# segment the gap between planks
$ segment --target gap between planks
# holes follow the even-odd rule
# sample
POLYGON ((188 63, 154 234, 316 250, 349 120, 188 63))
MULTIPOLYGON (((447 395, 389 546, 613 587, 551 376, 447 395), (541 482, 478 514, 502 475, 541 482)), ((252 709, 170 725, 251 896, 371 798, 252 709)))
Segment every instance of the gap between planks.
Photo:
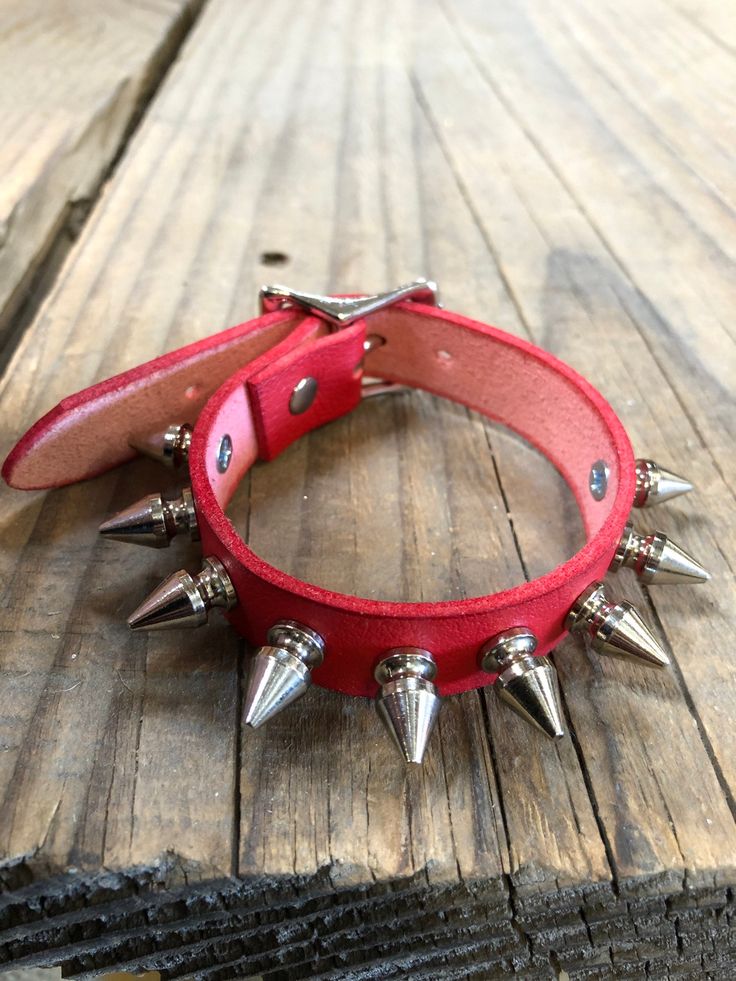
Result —
MULTIPOLYGON (((0 313, 0 374, 4 371, 23 336, 38 314, 46 297, 52 290, 68 256, 88 220, 107 183, 111 180, 128 146, 196 22, 208 0, 186 0, 153 50, 138 82, 139 87, 111 157, 101 168, 83 197, 70 197, 45 231, 45 240, 38 245, 38 251, 29 258, 28 267, 12 286, 12 292, 6 296, 4 308, 0 313)), ((101 125, 100 117, 118 112, 121 93, 131 80, 130 76, 121 79, 97 117, 89 120, 93 130, 101 125)), ((3 242, 4 249, 14 249, 15 238, 3 242)), ((49 166, 51 171, 60 164, 53 158, 49 166)), ((14 215, 12 213, 7 226, 12 227, 14 215)), ((89 138, 89 133, 83 133, 77 139, 89 138)), ((66 15, 75 16, 70 7, 66 15)), ((53 198, 53 190, 47 190, 48 195, 53 198)))

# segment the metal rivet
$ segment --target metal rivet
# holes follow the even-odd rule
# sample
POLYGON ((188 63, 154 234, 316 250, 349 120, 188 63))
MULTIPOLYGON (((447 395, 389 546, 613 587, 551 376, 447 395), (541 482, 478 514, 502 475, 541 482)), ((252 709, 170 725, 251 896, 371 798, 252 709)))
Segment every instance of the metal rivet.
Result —
POLYGON ((374 350, 386 344, 386 338, 378 334, 370 334, 365 339, 363 343, 363 348, 365 353, 369 353, 374 350))
POLYGON ((318 387, 317 381, 314 377, 308 376, 301 379, 294 388, 289 403, 289 408, 291 413, 295 415, 305 412, 313 403, 317 393, 318 387))
POLYGON ((589 487, 592 497, 597 501, 603 500, 607 492, 608 486, 608 480, 610 473, 610 469, 604 460, 597 460, 591 467, 589 478, 589 487))
POLYGON ((229 434, 224 434, 221 439, 219 445, 216 458, 217 468, 220 473, 225 473, 228 469, 231 461, 233 449, 232 440, 229 434))

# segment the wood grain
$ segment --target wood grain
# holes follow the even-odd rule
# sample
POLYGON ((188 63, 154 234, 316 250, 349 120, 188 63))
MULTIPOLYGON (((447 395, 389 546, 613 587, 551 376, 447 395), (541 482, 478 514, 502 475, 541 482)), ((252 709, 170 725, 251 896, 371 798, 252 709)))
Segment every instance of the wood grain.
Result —
MULTIPOLYGON (((3 448, 68 391, 249 316, 264 278, 342 292, 380 289, 424 272, 440 280, 446 304, 540 343, 584 373, 614 404, 639 450, 692 476, 698 493, 635 519, 645 529, 653 522, 694 552, 715 575, 708 587, 642 589, 628 573, 612 580, 612 590, 639 605, 672 654, 674 670, 660 674, 601 660, 570 640, 555 653, 571 738, 546 744, 486 691, 448 699, 424 769, 405 773, 368 703, 317 690, 256 733, 241 731, 239 713, 248 652, 222 623, 193 634, 130 636, 123 617, 168 571, 197 562, 196 549, 177 542, 169 552, 150 554, 97 540, 96 525, 106 514, 169 480, 155 465, 139 462, 90 483, 45 495, 2 492, 2 629, 0 957, 7 963, 61 963, 68 974, 93 976, 105 967, 161 970, 164 977, 546 977, 562 968, 572 977, 733 977, 734 794, 733 665, 727 645, 733 618, 730 427, 733 160, 726 132, 734 58, 712 35, 714 12, 652 0, 625 8, 648 44, 646 61, 612 5, 359 3, 249 4, 209 0, 0 384, 3 448)), ((233 518, 258 553, 288 571, 328 587, 379 598, 426 600, 483 594, 543 573, 578 549, 583 531, 568 489, 546 461, 514 437, 460 407, 415 392, 374 401, 252 471, 233 504, 233 518)))
MULTIPOLYGON (((541 242, 539 262, 547 267, 542 292, 530 288, 516 294, 533 338, 549 346, 551 330, 582 316, 595 331, 595 345, 568 331, 556 348, 606 392, 621 415, 635 445, 663 459, 679 446, 687 448, 688 466, 701 495, 650 519, 702 554, 709 554, 715 581, 708 597, 687 591, 653 589, 647 598, 632 584, 631 599, 651 606, 658 621, 678 631, 678 645, 672 645, 689 696, 697 708, 695 724, 706 728, 705 755, 713 746, 720 771, 729 783, 727 797, 733 796, 733 733, 722 726, 723 710, 732 697, 734 676, 719 643, 732 613, 733 573, 722 551, 730 531, 727 515, 733 495, 719 447, 733 423, 733 402, 719 391, 720 383, 692 384, 706 358, 714 357, 714 369, 725 381, 735 375, 728 367, 734 343, 720 348, 721 333, 711 331, 711 305, 684 309, 672 291, 686 288, 694 277, 672 277, 658 270, 660 251, 651 259, 652 237, 635 236, 627 241, 634 283, 627 285, 614 249, 589 226, 604 209, 601 198, 579 172, 574 177, 575 196, 560 220, 565 189, 555 162, 559 127, 549 120, 556 106, 544 104, 560 75, 541 57, 527 61, 513 57, 523 37, 535 36, 520 8, 505 8, 503 25, 478 6, 473 17, 457 24, 459 46, 468 54, 467 72, 473 62, 487 89, 467 81, 466 113, 474 107, 487 118, 492 105, 495 138, 514 140, 514 158, 523 162, 507 180, 507 201, 516 193, 527 210, 545 194, 557 201, 557 209, 533 211, 536 227, 547 241, 564 242, 564 251, 551 259, 541 242), (649 293, 672 306, 689 325, 686 348, 684 331, 670 334, 657 345, 658 356, 672 344, 672 361, 659 365, 649 353, 654 340, 649 333, 658 311, 649 293), (498 53, 501 38, 508 48, 507 71, 501 76, 509 91, 483 71, 489 44, 498 53), (530 62, 538 77, 513 76, 530 62), (708 411, 706 386, 720 406, 708 411), (635 245, 639 241, 645 254, 637 264, 635 245), (531 90, 540 94, 535 101, 523 96, 531 90)), ((711 799, 722 800, 723 831, 730 829, 732 817, 715 778, 701 803, 683 801, 682 817, 692 826, 677 833, 665 864, 669 869, 682 844, 696 838, 700 848, 707 838, 702 829, 711 799)), ((663 208, 647 198, 616 192, 615 184, 606 199, 620 201, 618 227, 625 227, 619 215, 628 208, 633 220, 652 224, 652 235, 661 233, 663 208)), ((501 173, 478 175, 447 141, 447 146, 472 196, 487 206, 481 220, 491 223, 495 217, 483 192, 489 179, 503 180, 501 173)), ((565 62, 578 90, 593 99, 597 93, 592 80, 576 78, 577 63, 570 57, 565 62)), ((715 256, 707 268, 726 293, 732 271, 715 256)), ((664 739, 654 772, 674 765, 673 780, 683 760, 671 761, 668 739, 664 739)), ((666 731, 653 723, 651 708, 642 703, 643 735, 666 731)), ((575 102, 565 99, 567 147, 574 131, 575 102)), ((439 83, 428 92, 428 102, 442 112, 438 99, 450 88, 439 83)), ((613 143, 610 163, 602 173, 615 174, 621 147, 613 143)), ((681 724, 670 718, 680 730, 677 745, 694 722, 683 714, 681 724)), ((573 144, 568 154, 573 169, 583 156, 573 144)), ((672 696, 663 694, 663 707, 670 717, 672 696)), ((507 275, 512 291, 515 287, 515 271, 509 265, 507 275)), ((498 237, 496 246, 502 262, 506 244, 498 237)), ((668 829, 677 820, 667 813, 662 829, 668 829)), ((681 184, 689 181, 689 170, 681 164, 681 184)), ((555 42, 553 31, 544 30, 546 45, 555 42)), ((589 710, 590 698, 573 701, 589 710)), ((725 226, 722 235, 726 242, 733 228, 725 226)), ((622 677, 621 665, 616 665, 612 676, 622 677)), ((702 257, 693 268, 706 269, 702 257)), ((525 261, 533 261, 530 247, 525 261)))
POLYGON ((7 0, 0 5, 0 62, 4 68, 0 96, 0 346, 13 325, 13 316, 27 299, 40 269, 55 251, 54 265, 73 239, 135 119, 174 54, 199 7, 201 0, 137 0, 124 6, 105 0, 33 0, 20 4, 7 0))

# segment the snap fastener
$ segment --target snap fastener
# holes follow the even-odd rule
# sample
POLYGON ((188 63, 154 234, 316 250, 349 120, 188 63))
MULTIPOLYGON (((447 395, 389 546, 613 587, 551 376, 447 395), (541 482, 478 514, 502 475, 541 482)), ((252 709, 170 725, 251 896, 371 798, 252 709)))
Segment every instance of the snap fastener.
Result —
POLYGON ((301 414, 312 406, 318 390, 318 385, 317 381, 314 377, 308 376, 301 379, 293 389, 289 402, 289 410, 294 415, 301 414))

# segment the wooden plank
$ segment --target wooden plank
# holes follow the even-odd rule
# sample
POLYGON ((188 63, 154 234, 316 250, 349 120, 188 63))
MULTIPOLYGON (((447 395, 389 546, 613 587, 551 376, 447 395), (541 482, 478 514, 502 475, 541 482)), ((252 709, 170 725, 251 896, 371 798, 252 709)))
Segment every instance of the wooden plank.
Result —
MULTIPOLYGON (((497 482, 483 431, 466 431, 465 413, 454 426, 428 408, 397 417, 399 405, 372 409, 379 420, 369 428, 355 419, 313 435, 271 467, 255 470, 252 482, 251 544, 273 563, 321 585, 383 598, 425 599, 476 594, 520 581, 522 572, 498 489, 490 513, 483 509, 497 482), (437 431, 443 431, 444 455, 437 455, 437 431), (376 498, 366 500, 365 487, 376 487, 376 498), (396 419, 398 434, 391 438, 391 420, 396 419), (364 460, 366 441, 372 450, 364 460)), ((432 248, 431 271, 440 276, 446 262, 456 266, 458 255, 485 248, 424 119, 416 118, 416 104, 405 73, 394 66, 405 56, 398 40, 406 35, 405 13, 362 10, 358 27, 361 37, 384 56, 353 70, 332 248, 336 260, 328 285, 339 290, 361 289, 359 269, 388 268, 388 281, 400 281, 415 272, 424 247, 432 248), (422 241, 421 230, 441 216, 442 225, 422 241), (388 166, 382 164, 384 148, 391 147, 388 166), (390 237, 382 219, 390 214, 390 237)), ((339 811, 326 802, 328 817, 321 849, 308 840, 308 853, 350 855, 348 867, 379 868, 372 874, 401 874, 422 866, 424 855, 431 855, 434 876, 456 875, 458 860, 463 878, 490 874, 485 818, 468 822, 473 812, 454 808, 441 779, 405 778, 365 705, 348 732, 344 746, 352 776, 349 792, 341 791, 339 811), (362 806, 365 783, 374 806, 366 816, 371 839, 355 834, 356 802, 351 788, 358 787, 362 806), (388 801, 410 796, 411 812, 395 810, 371 788, 385 786, 389 772, 396 782, 388 801), (473 842, 466 866, 458 843, 473 842), (365 858, 365 846, 382 850, 365 858), (366 743, 371 728, 379 740, 366 743), (407 828, 408 813, 418 820, 407 828)), ((609 881, 610 873, 580 772, 569 746, 559 752, 527 734, 514 720, 507 741, 509 759, 525 755, 541 771, 539 811, 520 803, 513 778, 507 789, 509 811, 518 810, 518 860, 537 890, 558 883, 609 881), (552 835, 543 811, 554 801, 559 814, 556 835, 552 835)), ((251 813, 254 800, 274 799, 280 819, 271 830, 274 851, 290 863, 292 843, 302 844, 300 822, 305 802, 294 801, 294 789, 311 784, 305 800, 319 799, 319 787, 330 785, 329 773, 309 760, 302 763, 298 744, 289 760, 299 778, 283 779, 282 739, 292 724, 287 713, 271 730, 248 734, 242 757, 243 813, 251 813), (266 760, 269 784, 254 783, 250 759, 266 760)), ((333 169, 314 137, 311 114, 297 104, 289 145, 279 156, 264 203, 265 221, 302 170, 333 169)), ((353 719, 351 711, 327 695, 324 716, 306 706, 293 710, 314 740, 353 719)), ((468 307, 503 293, 502 283, 484 270, 486 283, 476 295, 463 275, 441 277, 468 307)), ((470 750, 461 766, 484 780, 489 763, 476 759, 466 734, 459 743, 456 724, 442 743, 442 757, 457 759, 459 747, 470 750)), ((328 61, 323 70, 311 65, 301 96, 340 85, 337 67, 328 61)), ((289 255, 299 254, 302 229, 292 224, 280 230, 279 250, 289 255)), ((316 187, 310 200, 320 214, 330 207, 316 187)), ((476 701, 466 698, 468 712, 478 712, 476 701)), ((482 723, 473 721, 469 732, 482 732, 482 723)), ((470 794, 463 776, 461 802, 470 794)), ((501 308, 514 315, 506 297, 501 308)), ((452 767, 451 787, 460 778, 452 767)))
MULTIPOLYGON (((733 434, 734 405, 728 382, 736 370, 732 335, 724 347, 720 333, 710 328, 713 306, 730 303, 734 294, 733 259, 736 249, 732 217, 734 181, 713 168, 721 158, 711 140, 722 138, 729 117, 724 79, 735 77, 734 59, 712 46, 704 51, 702 39, 677 20, 667 22, 667 35, 700 66, 701 81, 695 91, 709 97, 710 112, 698 114, 692 84, 664 74, 670 51, 659 52, 655 43, 649 56, 679 103, 691 103, 687 129, 675 125, 677 113, 662 111, 656 87, 645 77, 637 77, 632 50, 611 49, 633 65, 634 86, 624 80, 620 67, 615 72, 616 85, 628 86, 627 97, 616 93, 610 82, 600 78, 602 65, 613 69, 615 60, 606 56, 594 25, 589 25, 586 10, 572 11, 563 29, 544 22, 544 34, 559 62, 564 61, 571 79, 587 97, 598 118, 605 118, 618 143, 641 157, 639 168, 652 170, 670 203, 675 201, 692 223, 693 231, 687 238, 718 243, 706 258, 681 260, 685 267, 699 272, 682 278, 697 284, 706 298, 701 309, 682 310, 677 318, 687 324, 687 344, 682 344, 683 331, 669 335, 677 348, 662 369, 676 390, 689 391, 689 403, 663 405, 664 445, 686 449, 699 494, 692 506, 675 514, 655 515, 650 519, 705 556, 709 554, 718 598, 709 595, 708 605, 722 606, 727 620, 734 575, 726 536, 733 499, 733 479, 721 449, 733 434), (723 407, 710 412, 708 421, 686 419, 686 411, 698 389, 723 407), (704 387, 692 383, 693 367, 707 348, 712 367, 704 387), (567 41, 575 33, 598 67, 595 74, 567 41), (666 164, 656 147, 676 146, 677 154, 666 164), (637 119, 628 104, 639 91, 637 105, 641 115, 637 119), (689 133, 692 146, 688 152, 685 136, 689 133), (702 449, 709 451, 701 464, 702 449), (714 200, 714 187, 721 200, 714 200)), ((698 683, 688 688, 733 794, 735 742, 722 720, 729 707, 735 678, 728 661, 720 655, 724 618, 707 616, 697 596, 678 596, 655 590, 652 595, 662 624, 676 626, 681 640, 679 654, 686 680, 698 677, 698 683), (706 671, 700 656, 702 649, 715 652, 706 671)), ((649 256, 639 256, 629 247, 639 295, 664 296, 662 304, 674 302, 667 296, 669 269, 653 270, 649 256)), ((576 194, 603 229, 608 243, 621 226, 587 180, 576 184, 576 194)), ((650 347, 662 336, 645 303, 633 302, 620 291, 626 310, 650 347)), ((658 204, 640 205, 639 223, 648 220, 657 234, 663 209, 658 204)), ((658 39, 653 7, 643 12, 650 18, 641 25, 641 33, 658 39)), ((551 151, 552 141, 540 124, 539 137, 551 151)), ((639 445, 646 447, 644 431, 639 445)), ((728 330, 723 311, 719 316, 728 330)))
POLYGON ((727 4, 716 3, 711 0, 670 0, 669 6, 683 16, 694 31, 703 33, 715 44, 724 48, 736 55, 736 20, 733 9, 727 4))
MULTIPOLYGON (((245 652, 222 624, 197 635, 130 637, 122 621, 141 595, 175 566, 196 563, 196 550, 180 545, 154 556, 96 541, 96 520, 163 481, 154 465, 139 463, 84 485, 44 495, 2 494, 3 664, 0 844, 7 895, 0 906, 0 959, 63 964, 66 974, 94 974, 111 965, 221 978, 278 970, 285 976, 501 976, 548 977, 551 964, 576 975, 636 976, 645 961, 672 972, 718 947, 713 971, 725 969, 733 944, 714 922, 729 919, 736 847, 728 796, 730 732, 718 732, 717 713, 730 706, 723 643, 729 601, 726 558, 716 552, 715 524, 685 521, 696 512, 690 500, 655 518, 722 574, 707 590, 647 594, 624 576, 615 587, 662 619, 680 671, 660 676, 601 662, 570 642, 556 654, 573 738, 556 745, 544 743, 487 693, 448 700, 425 769, 406 775, 368 704, 317 691, 256 734, 238 728, 245 652)), ((211 0, 0 385, 3 448, 67 391, 254 313, 256 289, 280 255, 277 277, 312 289, 369 290, 426 272, 441 280, 446 304, 535 339, 579 368, 609 395, 638 445, 667 460, 683 439, 713 515, 725 514, 728 492, 717 470, 716 395, 708 388, 695 425, 681 412, 694 387, 675 363, 686 342, 678 333, 661 340, 645 290, 670 309, 690 300, 676 275, 668 292, 660 263, 632 276, 601 237, 593 179, 576 157, 552 154, 553 121, 575 111, 572 146, 617 182, 620 159, 587 103, 550 68, 551 51, 588 98, 655 157, 656 146, 575 53, 554 12, 507 8, 305 3, 296 18, 286 0, 261 6, 211 0)), ((455 406, 415 393, 372 403, 294 446, 243 484, 232 514, 257 551, 284 569, 331 587, 391 598, 430 599, 496 590, 550 568, 580 545, 580 524, 568 491, 546 462, 518 441, 455 406)), ((715 220, 692 184, 665 175, 701 220, 715 220)), ((700 268, 721 298, 725 266, 692 245, 700 268)), ((692 330, 693 359, 705 357, 708 311, 692 330)), ((650 210, 636 214, 636 227, 666 238, 650 210)), ((673 270, 684 262, 684 246, 669 254, 673 270)))
MULTIPOLYGON (((202 658, 197 637, 130 638, 120 614, 165 573, 171 557, 124 554, 124 590, 109 589, 120 573, 88 522, 82 543, 69 525, 70 513, 102 514, 135 492, 130 486, 158 480, 144 465, 97 482, 97 498, 56 495, 26 499, 8 498, 15 539, 4 570, 19 586, 6 608, 6 629, 14 631, 13 655, 24 666, 33 657, 31 674, 18 666, 17 689, 24 694, 25 741, 14 717, 4 760, 8 783, 5 855, 29 855, 29 868, 58 871, 68 867, 149 865, 174 848, 188 878, 232 871, 232 835, 237 832, 234 792, 234 699, 238 689, 235 638, 229 633, 202 658), (67 694, 100 686, 102 694, 84 740, 76 729, 79 705, 67 694), (41 561, 49 539, 65 540, 63 567, 73 561, 74 569, 59 589, 59 569, 41 561), (71 642, 69 616, 82 620, 89 649, 71 642), (52 604, 58 635, 43 632, 47 602, 52 604), (50 679, 58 674, 64 684, 49 703, 50 679), (53 739, 54 753, 39 754, 39 740, 53 739), (25 821, 26 800, 35 799, 33 823, 25 821), (183 703, 189 706, 182 726, 172 724, 183 703), (100 609, 87 610, 92 581, 100 609), (79 815, 90 817, 79 831, 79 815), (35 598, 29 609, 25 589, 35 598), (197 671, 181 671, 188 661, 197 671), (102 744, 96 760, 91 747, 102 744)), ((307 88, 300 86, 311 49, 300 22, 284 33, 282 5, 255 19, 253 7, 242 8, 234 22, 232 4, 221 3, 205 14, 196 37, 150 114, 132 152, 80 242, 63 280, 17 353, 3 386, 14 433, 70 386, 56 369, 61 350, 76 380, 90 381, 180 341, 244 316, 253 307, 260 266, 240 257, 243 240, 263 234, 255 215, 269 215, 284 199, 277 185, 260 208, 259 192, 272 168, 271 158, 285 159, 281 128, 289 124, 292 91, 323 97, 325 76, 336 67, 324 58, 307 88), (240 129, 231 126, 232 113, 251 90, 251 110, 240 129), (268 52, 277 39, 291 70, 271 64, 268 52), (31 379, 27 367, 36 357, 43 334, 43 365, 31 379), (194 270, 182 304, 175 285, 189 275, 194 270), (242 163, 244 139, 262 145, 242 163), (207 71, 214 50, 219 52, 218 69, 207 71), (268 130, 258 130, 258 116, 269 118, 268 130), (216 220, 222 213, 236 216, 229 223, 216 220), (95 324, 95 345, 88 345, 91 325, 95 324), (202 273, 201 255, 207 254, 207 274, 202 273)), ((345 825, 343 848, 334 861, 335 876, 370 881, 423 869, 440 841, 449 856, 436 863, 440 876, 458 873, 447 812, 435 829, 417 831, 417 854, 409 861, 391 837, 381 852, 352 859, 345 825)), ((445 787, 441 765, 437 784, 443 797, 477 799, 473 812, 488 823, 479 860, 490 857, 496 877, 503 873, 505 845, 497 836, 486 746, 481 738, 474 768, 464 771, 462 786, 445 787), (478 787, 470 786, 471 772, 479 776, 478 787)), ((324 830, 316 847, 306 838, 292 867, 284 867, 280 840, 263 814, 261 797, 252 820, 244 807, 246 833, 256 835, 261 874, 315 873, 332 858, 324 830)), ((388 829, 408 834, 409 805, 400 795, 382 819, 388 829)), ((304 280, 319 281, 328 272, 314 241, 302 257, 304 280)), ((358 788, 364 811, 375 792, 368 781, 358 788)), ((482 724, 476 699, 469 730, 480 736, 482 724)), ((454 728, 471 745, 462 713, 454 728)), ((324 29, 349 28, 345 13, 324 29)), ((317 5, 311 11, 312 25, 323 25, 317 5)), ((326 196, 333 194, 327 170, 323 171, 326 196)), ((391 758, 381 738, 379 756, 391 758)), ((404 774, 392 765, 398 787, 404 774)), ((285 807, 300 803, 296 791, 285 807)), ((384 790, 378 766, 373 775, 384 790)))
MULTIPOLYGON (((673 515, 655 515, 697 552, 717 575, 708 592, 651 590, 651 598, 622 576, 619 591, 660 614, 684 678, 675 673, 658 676, 592 661, 587 679, 574 645, 565 645, 573 665, 561 650, 559 661, 588 779, 620 882, 679 874, 695 883, 733 872, 736 843, 729 803, 718 780, 724 769, 730 773, 732 733, 721 733, 724 708, 733 698, 722 638, 727 634, 731 573, 721 552, 728 522, 715 523, 730 495, 713 458, 722 435, 706 443, 707 434, 717 433, 721 414, 715 384, 706 392, 688 382, 688 369, 674 371, 675 392, 651 355, 650 320, 643 324, 634 316, 643 310, 636 284, 630 284, 588 219, 588 208, 596 216, 600 210, 592 188, 576 173, 574 198, 558 174, 563 161, 556 161, 562 106, 579 109, 571 95, 563 101, 555 85, 569 85, 543 49, 524 59, 519 56, 522 43, 549 37, 522 6, 499 9, 469 4, 469 16, 428 18, 429 37, 444 38, 446 58, 421 61, 417 71, 418 87, 452 163, 492 244, 531 336, 579 368, 612 399, 636 445, 655 447, 650 454, 666 459, 668 447, 688 446, 687 463, 715 524, 684 520, 697 506, 688 500, 673 515), (473 142, 472 149, 457 140, 449 106, 460 94, 473 142), (678 397, 680 391, 704 396, 699 412, 704 424, 695 430, 678 397), (631 706, 624 705, 616 683, 633 676, 641 697, 631 706), (693 796, 680 794, 683 771, 692 773, 693 796), (706 741, 689 737, 708 719, 706 741), (687 704, 691 697, 700 711, 693 718, 687 704), (450 30, 455 30, 456 47, 447 42, 450 30), (672 745, 684 748, 673 758, 672 745), (721 680, 718 698, 710 700, 721 680)), ((580 95, 579 123, 566 125, 566 147, 574 146, 573 135, 601 157, 609 144, 592 126, 601 127, 600 117, 590 114, 591 128, 584 128, 587 106, 580 95)), ((673 276, 657 279, 647 261, 634 264, 669 304, 675 302, 665 291, 673 276)), ((513 521, 534 574, 541 572, 538 549, 524 548, 525 522, 513 521)), ((724 274, 717 259, 698 267, 719 286, 724 274)), ((705 348, 710 313, 705 310, 698 336, 705 348)), ((631 240, 628 251, 649 250, 648 237, 631 240)), ((672 340, 684 355, 683 336, 673 334, 672 340)), ((569 169, 574 172, 580 156, 571 154, 569 169)), ((615 172, 615 154, 605 173, 615 172)), ((512 503, 517 483, 509 480, 512 503)))
MULTIPOLYGON (((522 4, 494 14, 481 4, 469 3, 462 21, 455 22, 478 63, 488 88, 527 134, 531 150, 539 155, 550 177, 529 202, 532 210, 551 188, 563 190, 587 226, 585 247, 612 269, 609 291, 622 276, 634 286, 622 299, 649 349, 656 380, 663 373, 683 409, 717 458, 720 470, 732 484, 734 475, 725 451, 733 425, 730 394, 723 382, 736 371, 736 344, 729 326, 734 284, 730 244, 723 253, 719 242, 733 243, 733 225, 721 217, 717 241, 704 232, 684 207, 693 195, 707 196, 707 187, 691 188, 686 167, 679 181, 677 196, 666 193, 676 176, 651 172, 647 156, 639 158, 639 141, 619 134, 620 126, 632 128, 634 111, 620 98, 599 106, 601 82, 590 68, 577 79, 578 64, 566 31, 548 31, 548 21, 539 14, 540 24, 522 4), (673 283, 671 268, 709 270, 707 277, 681 276, 673 283), (503 64, 503 71, 490 72, 486 58, 490 47, 503 64), (531 42, 535 47, 536 57, 522 57, 531 42), (565 142, 558 139, 564 126, 565 142)), ((716 102, 713 126, 728 121, 716 102)), ((565 222, 565 215, 558 215, 557 232, 565 222)), ((534 324, 541 319, 537 309, 534 324)))
MULTIPOLYGON (((733 239, 727 220, 736 200, 729 129, 734 108, 732 95, 723 81, 733 75, 733 55, 719 46, 708 34, 693 30, 692 22, 667 15, 667 3, 627 6, 625 18, 612 18, 613 8, 601 5, 594 8, 572 5, 545 25, 551 51, 559 64, 563 59, 570 82, 579 85, 584 77, 591 87, 584 90, 592 110, 608 121, 612 136, 652 174, 662 196, 680 204, 702 236, 715 240, 719 249, 733 259, 733 239), (646 38, 646 58, 640 57, 641 38, 646 38), (705 101, 709 111, 701 111, 705 101)), ((736 27, 733 11, 728 11, 732 26, 736 27)))
POLYGON ((93 0, 34 0, 21 4, 6 0, 0 5, 0 56, 4 78, 0 99, 0 229, 0 342, 39 269, 61 238, 77 235, 78 227, 136 117, 175 52, 202 0, 156 0, 125 5, 93 0))

